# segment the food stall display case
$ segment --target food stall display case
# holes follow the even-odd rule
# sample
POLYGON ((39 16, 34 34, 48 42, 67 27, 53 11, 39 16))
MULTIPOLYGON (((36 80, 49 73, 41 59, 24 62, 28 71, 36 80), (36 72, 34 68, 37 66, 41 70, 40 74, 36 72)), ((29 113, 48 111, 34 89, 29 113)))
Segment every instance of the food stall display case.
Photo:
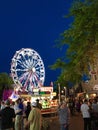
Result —
POLYGON ((57 108, 58 104, 57 106, 57 100, 48 100, 47 102, 47 100, 42 103, 42 108, 41 112, 43 117, 53 117, 57 116, 57 108))

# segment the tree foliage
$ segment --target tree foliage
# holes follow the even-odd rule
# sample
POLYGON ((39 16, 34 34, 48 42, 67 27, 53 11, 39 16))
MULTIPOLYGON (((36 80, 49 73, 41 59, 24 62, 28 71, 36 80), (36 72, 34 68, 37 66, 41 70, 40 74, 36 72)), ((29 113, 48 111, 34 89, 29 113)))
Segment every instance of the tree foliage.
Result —
POLYGON ((90 64, 94 66, 98 60, 98 0, 75 0, 70 9, 70 13, 66 16, 65 16, 66 18, 73 17, 74 20, 68 30, 65 30, 60 36, 60 38, 58 46, 61 47, 68 45, 68 48, 66 52, 66 56, 65 56, 62 58, 57 59, 55 63, 51 66, 51 69, 56 69, 60 68, 61 69, 61 73, 57 80, 61 82, 61 81, 64 82, 70 81, 75 83, 79 83, 81 80, 81 78, 85 72, 87 75, 89 72, 88 68, 90 64), (66 59, 68 59, 68 62, 66 62, 66 59))
POLYGON ((3 90, 6 89, 11 89, 12 87, 13 81, 11 77, 6 73, 4 72, 5 73, 0 73, 0 99, 2 96, 3 90))

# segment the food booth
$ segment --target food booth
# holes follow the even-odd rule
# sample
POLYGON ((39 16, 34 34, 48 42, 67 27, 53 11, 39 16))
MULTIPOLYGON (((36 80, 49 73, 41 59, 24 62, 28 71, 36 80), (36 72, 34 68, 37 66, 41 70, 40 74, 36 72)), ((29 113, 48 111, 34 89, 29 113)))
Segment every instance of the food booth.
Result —
POLYGON ((55 94, 57 93, 53 92, 53 87, 42 87, 39 89, 37 88, 33 90, 33 95, 31 99, 32 101, 38 99, 40 100, 38 101, 42 104, 42 108, 41 111, 42 115, 46 117, 48 114, 48 118, 50 116, 56 116, 57 115, 57 111, 58 101, 57 100, 53 100, 53 97, 57 95, 55 94))

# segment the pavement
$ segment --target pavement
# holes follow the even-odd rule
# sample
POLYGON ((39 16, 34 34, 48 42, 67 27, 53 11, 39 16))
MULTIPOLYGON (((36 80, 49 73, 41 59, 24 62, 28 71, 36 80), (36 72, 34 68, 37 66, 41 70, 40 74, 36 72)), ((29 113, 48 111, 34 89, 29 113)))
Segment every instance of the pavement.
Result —
POLYGON ((84 129, 83 126, 83 119, 81 113, 77 113, 73 116, 71 116, 71 121, 70 125, 69 130, 83 130, 84 129))
MULTIPOLYGON (((83 130, 83 119, 81 113, 77 113, 73 116, 71 116, 70 121, 70 123, 69 130, 83 130)), ((47 130, 60 130, 60 127, 58 117, 57 117, 53 119, 50 119, 50 128, 47 130)))

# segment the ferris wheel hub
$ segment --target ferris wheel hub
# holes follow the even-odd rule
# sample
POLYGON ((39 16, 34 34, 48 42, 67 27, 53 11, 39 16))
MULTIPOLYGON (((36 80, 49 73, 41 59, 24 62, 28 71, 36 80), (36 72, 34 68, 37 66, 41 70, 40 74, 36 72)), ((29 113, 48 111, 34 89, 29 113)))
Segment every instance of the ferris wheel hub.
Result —
POLYGON ((36 70, 33 66, 32 71, 34 74, 36 71, 36 70))

